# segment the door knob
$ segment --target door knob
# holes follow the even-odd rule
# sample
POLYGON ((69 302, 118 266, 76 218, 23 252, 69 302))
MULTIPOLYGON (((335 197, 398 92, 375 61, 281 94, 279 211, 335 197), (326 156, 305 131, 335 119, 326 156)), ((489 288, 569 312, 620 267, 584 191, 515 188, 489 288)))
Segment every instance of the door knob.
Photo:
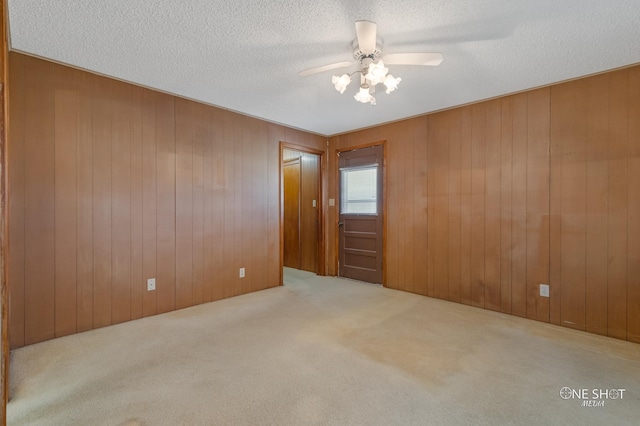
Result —
POLYGON ((344 224, 344 222, 343 221, 339 221, 338 223, 338 227, 342 227, 344 224))

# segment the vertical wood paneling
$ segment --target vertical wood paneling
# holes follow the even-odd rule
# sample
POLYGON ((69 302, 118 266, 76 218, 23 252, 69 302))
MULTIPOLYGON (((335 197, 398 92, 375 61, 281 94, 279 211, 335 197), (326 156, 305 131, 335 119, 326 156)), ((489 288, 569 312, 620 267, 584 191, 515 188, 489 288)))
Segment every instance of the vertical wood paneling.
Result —
POLYGON ((25 345, 54 337, 55 330, 54 325, 55 315, 52 301, 55 297, 54 279, 55 267, 54 215, 55 211, 54 189, 55 175, 55 144, 53 131, 54 118, 53 64, 28 58, 29 68, 24 77, 25 97, 25 115, 40 118, 39 126, 29 125, 24 126, 25 144, 25 345))
POLYGON ((137 319, 143 317, 143 292, 146 292, 146 279, 144 275, 143 248, 143 227, 144 223, 143 212, 143 198, 144 194, 143 179, 143 136, 142 103, 143 89, 133 86, 131 94, 131 106, 130 110, 131 118, 131 159, 130 168, 131 183, 130 187, 131 197, 130 221, 131 225, 131 272, 130 285, 131 293, 130 297, 131 301, 130 315, 131 319, 137 319))
POLYGON ((204 240, 205 238, 204 229, 204 148, 205 142, 208 136, 208 120, 206 107, 197 104, 193 104, 193 116, 195 120, 194 126, 193 153, 193 170, 192 174, 193 184, 193 207, 192 216, 193 229, 192 247, 193 258, 192 263, 193 295, 192 304, 200 304, 204 302, 204 240))
POLYGON ((527 198, 527 140, 528 118, 528 108, 527 93, 514 95, 512 99, 513 117, 512 161, 511 228, 512 265, 511 272, 511 311, 514 315, 526 317, 527 299, 527 230, 526 226, 527 198))
POLYGON ((629 88, 628 70, 623 70, 609 74, 609 99, 608 168, 608 217, 608 253, 609 257, 608 270, 608 292, 607 296, 608 304, 608 335, 622 339, 626 339, 627 317, 627 266, 628 222, 628 95, 629 88))
POLYGON ((112 324, 131 320, 131 174, 131 85, 118 82, 112 86, 114 97, 113 109, 111 157, 112 199, 112 291, 112 324))
POLYGON ((236 204, 239 214, 242 219, 242 223, 241 232, 237 233, 237 246, 236 258, 238 261, 238 268, 245 268, 245 274, 244 278, 239 278, 236 289, 237 294, 248 293, 251 289, 251 280, 254 275, 251 265, 251 256, 244 256, 252 244, 252 228, 251 217, 253 212, 254 204, 251 188, 252 160, 254 153, 251 148, 251 123, 252 119, 248 117, 242 117, 240 126, 241 130, 238 134, 240 144, 236 153, 236 164, 240 164, 239 170, 241 171, 241 191, 240 204, 236 204))
POLYGON ((562 294, 561 317, 562 325, 580 329, 585 329, 586 227, 585 217, 586 203, 586 155, 582 147, 586 136, 586 86, 584 81, 580 80, 565 86, 556 93, 558 111, 564 112, 561 123, 558 123, 558 140, 561 145, 560 152, 562 157, 561 166, 561 227, 560 231, 561 241, 561 286, 562 294))
POLYGON ((214 138, 214 126, 216 125, 211 108, 203 109, 203 132, 205 132, 202 146, 203 166, 203 254, 202 289, 203 298, 203 302, 209 302, 213 300, 214 277, 214 264, 213 247, 214 243, 213 234, 214 184, 213 150, 214 138))
POLYGON ((143 157, 142 164, 143 193, 142 200, 143 230, 143 281, 143 316, 155 315, 157 311, 157 291, 146 291, 146 280, 150 278, 158 278, 156 265, 157 261, 157 142, 156 115, 158 106, 156 93, 148 90, 142 90, 142 153, 143 157))
POLYGON ((94 142, 93 149, 93 236, 94 240, 93 251, 94 266, 93 271, 94 296, 93 301, 93 327, 99 327, 111 325, 111 303, 112 263, 112 231, 111 227, 112 219, 112 175, 112 117, 113 103, 111 97, 113 82, 105 78, 95 77, 94 94, 92 137, 94 142))
POLYGON ((460 246, 460 255, 461 303, 471 305, 471 231, 472 217, 471 212, 472 200, 472 107, 463 107, 460 112, 461 114, 461 131, 460 136, 461 140, 460 161, 461 174, 460 175, 460 190, 461 194, 460 201, 461 216, 460 221, 460 237, 461 241, 460 246))
POLYGON ((427 280, 428 276, 428 191, 428 121, 426 117, 413 120, 414 124, 412 127, 412 140, 414 145, 413 166, 414 189, 413 193, 414 205, 413 218, 414 216, 413 231, 415 236, 414 241, 413 266, 414 270, 413 278, 414 282, 414 291, 419 294, 426 295, 428 286, 427 280))
MULTIPOLYGON (((251 292, 271 287, 276 284, 269 285, 264 278, 265 274, 268 269, 268 241, 266 237, 268 230, 266 225, 268 220, 267 176, 267 165, 264 159, 268 157, 269 132, 267 124, 261 120, 253 119, 250 126, 252 146, 251 157, 252 171, 250 187, 253 204, 251 214, 251 223, 250 238, 254 235, 266 235, 260 241, 253 239, 253 243, 248 250, 250 257, 249 263, 251 270, 250 280, 251 292)), ((280 144, 278 144, 278 157, 280 150, 280 144)))
POLYGON ((501 309, 501 281, 500 277, 501 267, 500 263, 501 255, 500 245, 501 241, 501 219, 499 206, 501 206, 501 122, 502 118, 501 103, 498 99, 485 104, 485 149, 485 202, 484 206, 485 256, 484 294, 485 308, 498 311, 501 309))
POLYGON ((235 169, 236 171, 235 156, 235 147, 237 140, 235 133, 235 129, 231 126, 231 113, 225 111, 223 120, 224 126, 224 195, 224 221, 223 230, 224 234, 223 243, 223 264, 231 267, 225 268, 224 273, 223 285, 224 285, 223 297, 230 297, 235 295, 235 289, 238 265, 235 256, 236 248, 235 234, 231 232, 236 226, 241 227, 241 222, 236 223, 235 204, 235 199, 238 195, 236 191, 241 188, 236 188, 235 169))
POLYGON ((77 286, 76 249, 77 245, 76 234, 76 202, 77 196, 76 169, 77 159, 76 155, 78 130, 79 106, 79 98, 75 80, 77 72, 67 67, 54 66, 55 102, 55 128, 54 133, 55 149, 55 254, 55 337, 76 333, 76 308, 77 286))
POLYGON ((245 169, 243 168, 244 138, 243 132, 244 128, 243 122, 245 117, 239 117, 230 122, 235 123, 231 133, 234 142, 233 147, 233 161, 231 161, 233 181, 235 184, 232 208, 235 216, 235 226, 232 233, 233 245, 232 259, 231 264, 233 266, 232 283, 233 281, 232 294, 235 296, 242 294, 242 286, 244 281, 240 279, 239 271, 241 267, 244 267, 242 255, 243 255, 245 226, 244 210, 245 206, 244 199, 245 194, 244 189, 244 177, 245 169))
POLYGON ((448 159, 448 229, 449 233, 448 250, 448 300, 459 302, 461 301, 461 116, 459 111, 452 111, 448 113, 449 117, 448 144, 449 148, 448 159))
POLYGON ((500 310, 505 313, 511 313, 512 257, 512 167, 513 158, 512 156, 513 130, 512 97, 506 97, 501 100, 501 131, 500 140, 501 160, 500 167, 501 185, 500 192, 501 196, 500 203, 500 310))
POLYGON ((430 196, 434 206, 434 214, 432 218, 435 226, 434 232, 431 236, 433 249, 431 251, 434 255, 434 296, 445 300, 449 298, 448 278, 449 244, 449 173, 448 167, 449 161, 449 130, 451 126, 451 114, 447 112, 442 115, 442 132, 436 132, 438 138, 430 145, 434 149, 428 153, 431 163, 429 181, 433 183, 433 191, 430 196))
POLYGON ((261 160, 256 156, 264 137, 260 132, 261 128, 259 120, 251 119, 247 123, 247 128, 248 138, 245 147, 250 153, 246 157, 250 171, 249 178, 246 183, 248 190, 247 196, 250 201, 250 209, 247 213, 249 223, 245 237, 245 243, 243 251, 245 262, 246 274, 244 286, 249 292, 264 288, 261 283, 262 273, 265 270, 260 268, 261 261, 256 254, 262 251, 263 240, 257 242, 253 236, 261 234, 261 224, 260 220, 263 194, 259 192, 260 186, 261 173, 259 161, 261 160))
POLYGON ((548 284, 549 280, 549 151, 550 92, 548 88, 528 92, 528 98, 527 167, 527 317, 542 321, 549 321, 549 302, 548 298, 540 296, 539 284, 548 284))
MULTIPOLYGON (((562 295, 562 265, 561 250, 562 240, 561 236, 562 222, 562 158, 560 152, 560 145, 556 140, 556 135, 561 133, 556 122, 552 118, 550 134, 551 138, 550 173, 550 257, 549 261, 550 271, 550 323, 561 326, 562 295)), ((556 96, 554 88, 551 95, 551 109, 557 106, 556 96)))
POLYGON ((607 196, 608 184, 607 142, 608 138, 608 75, 604 74, 593 78, 588 81, 587 104, 587 129, 586 134, 587 168, 586 233, 586 327, 587 331, 607 335, 607 273, 608 265, 607 252, 608 240, 607 236, 608 204, 607 196))
POLYGON ((428 157, 429 165, 428 183, 430 204, 431 208, 429 216, 429 254, 430 258, 429 269, 433 273, 430 277, 432 281, 433 297, 444 299, 449 299, 449 269, 448 265, 449 251, 449 178, 449 140, 448 133, 452 120, 449 111, 438 115, 434 120, 436 124, 430 138, 428 157))
MULTIPOLYGON (((255 163, 256 173, 254 174, 253 185, 255 196, 258 201, 258 205, 253 220, 255 226, 259 227, 257 232, 263 235, 269 231, 267 225, 269 213, 268 185, 267 164, 263 159, 268 158, 269 148, 269 138, 268 126, 266 122, 257 121, 257 137, 255 149, 255 163)), ((270 283, 263 277, 268 268, 268 238, 262 238, 256 242, 256 246, 253 252, 256 260, 254 274, 258 275, 262 278, 253 281, 254 285, 253 290, 260 290, 274 286, 276 282, 270 283)))
MULTIPOLYGON (((25 96, 17 96, 13 95, 8 98, 11 118, 7 160, 8 164, 8 200, 9 220, 7 224, 9 229, 8 236, 8 285, 10 302, 9 307, 9 330, 12 348, 24 346, 25 342, 25 224, 25 171, 26 163, 25 140, 25 129, 27 116, 25 109, 25 96)), ((12 92, 25 93, 24 56, 10 53, 9 66, 10 83, 12 92)))
POLYGON ((157 229, 156 254, 156 268, 157 272, 156 291, 156 304, 158 313, 168 312, 175 309, 176 305, 176 153, 174 97, 158 94, 156 98, 156 191, 157 195, 156 206, 156 225, 157 229))
POLYGON ((76 84, 79 98, 76 158, 78 163, 76 169, 77 173, 76 182, 77 191, 76 220, 77 245, 76 258, 77 273, 76 298, 76 328, 78 332, 86 331, 93 328, 93 240, 93 160, 92 119, 93 115, 92 108, 94 78, 88 73, 76 73, 76 84))
POLYGON ((398 122, 397 139, 397 143, 402 144, 402 156, 401 163, 407 166, 402 168, 401 173, 404 189, 403 196, 398 209, 400 220, 403 225, 400 229, 400 241, 402 242, 399 253, 400 257, 399 280, 403 289, 410 292, 415 292, 413 260, 415 233, 413 228, 414 218, 414 173, 413 168, 414 148, 409 127, 409 121, 398 122))
MULTIPOLYGON (((211 165, 212 169, 213 188, 212 217, 212 256, 213 260, 212 265, 212 300, 220 300, 226 295, 224 281, 226 270, 224 267, 226 258, 224 252, 226 248, 225 231, 225 219, 227 198, 226 193, 226 163, 225 142, 224 111, 215 109, 212 113, 212 161, 211 165)), ((279 267, 279 257, 278 260, 278 269, 279 267)))
POLYGON ((261 201, 261 197, 257 190, 257 186, 260 172, 256 152, 259 147, 262 138, 259 132, 258 120, 252 118, 248 120, 247 127, 248 137, 246 141, 245 150, 249 150, 245 158, 248 162, 248 166, 251 171, 247 180, 246 185, 248 187, 247 196, 250 202, 250 208, 247 212, 248 224, 245 235, 245 241, 243 251, 244 262, 246 270, 245 282, 243 288, 248 288, 247 292, 255 291, 260 287, 258 283, 261 277, 258 267, 258 260, 254 253, 259 252, 260 248, 261 242, 255 240, 254 236, 260 234, 260 227, 257 219, 260 213, 261 201))
POLYGON ((241 125, 234 128, 232 133, 234 142, 233 147, 233 160, 230 165, 232 166, 232 178, 235 184, 232 208, 235 216, 235 226, 232 233, 233 245, 232 258, 231 265, 233 265, 232 272, 232 279, 233 283, 232 292, 234 296, 242 294, 244 281, 239 276, 239 268, 244 267, 243 262, 243 254, 245 230, 246 223, 245 222, 244 212, 245 204, 244 199, 245 195, 244 186, 245 173, 243 157, 244 149, 244 116, 237 121, 241 121, 241 125))
POLYGON ((485 154, 486 150, 485 137, 485 104, 472 105, 472 138, 471 142, 472 162, 471 229, 471 305, 479 307, 485 307, 485 194, 486 188, 485 179, 485 154))
POLYGON ((629 249, 628 256, 627 318, 627 339, 640 344, 640 67, 636 67, 629 70, 629 119, 628 126, 629 148, 628 179, 628 245, 629 249))
POLYGON ((193 305, 193 200, 194 190, 193 185, 194 153, 193 149, 194 141, 194 122, 192 102, 176 98, 175 105, 175 125, 176 143, 175 179, 176 183, 175 194, 176 223, 175 227, 176 301, 176 308, 182 308, 193 305))
MULTIPOLYGON (((398 207, 400 192, 398 182, 400 178, 401 165, 399 159, 401 156, 401 148, 400 143, 388 143, 386 150, 386 180, 385 184, 386 196, 386 223, 399 224, 399 211, 398 207)), ((386 267, 387 283, 390 288, 401 289, 401 280, 400 275, 401 261, 398 254, 401 249, 400 241, 399 226, 387 227, 386 241, 387 249, 386 251, 387 255, 386 267)), ((341 149, 351 144, 357 145, 359 141, 354 142, 347 142, 341 145, 341 149)), ((339 199, 336 197, 336 213, 339 214, 339 199)), ((370 142, 374 141, 375 139, 367 141, 370 142)), ((335 162, 339 161, 336 157, 335 162)), ((432 283, 431 279, 428 283, 432 283)))
POLYGON ((268 204, 269 213, 267 219, 268 230, 267 234, 268 244, 268 263, 267 276, 270 282, 282 284, 282 272, 280 266, 280 261, 281 249, 280 244, 281 240, 280 225, 281 203, 280 194, 281 187, 280 176, 280 154, 279 147, 280 142, 285 140, 284 133, 284 129, 279 126, 273 124, 269 124, 268 129, 268 134, 269 152, 267 164, 268 204), (273 147, 277 148, 275 154, 273 147))

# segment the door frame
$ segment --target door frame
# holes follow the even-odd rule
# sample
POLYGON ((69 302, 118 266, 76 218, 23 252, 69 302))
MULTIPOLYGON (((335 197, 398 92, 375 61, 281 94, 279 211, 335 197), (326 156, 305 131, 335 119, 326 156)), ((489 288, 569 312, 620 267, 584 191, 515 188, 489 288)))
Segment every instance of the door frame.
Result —
POLYGON ((9 398, 9 374, 10 352, 9 325, 8 251, 8 225, 9 221, 8 208, 8 196, 9 192, 8 177, 9 129, 9 106, 8 101, 9 95, 7 85, 9 79, 8 66, 8 58, 10 47, 8 31, 8 0, 1 0, 0 7, 0 63, 0 178, 0 319, 1 340, 0 357, 0 424, 6 424, 6 411, 9 398))
MULTIPOLYGON (((335 183, 336 207, 339 209, 341 193, 340 188, 340 176, 339 157, 340 153, 378 146, 382 146, 383 157, 382 166, 382 179, 383 185, 382 192, 383 196, 382 209, 383 218, 382 229, 382 286, 387 287, 387 195, 387 140, 380 140, 379 141, 335 149, 335 157, 336 161, 335 174, 335 183)), ((337 277, 339 274, 339 242, 338 225, 340 214, 339 210, 335 214, 334 229, 336 230, 335 247, 334 265, 337 277)))
POLYGON ((288 149, 319 156, 320 159, 318 181, 318 199, 317 204, 318 236, 318 268, 317 275, 323 276, 326 275, 325 266, 325 244, 323 220, 326 216, 324 199, 324 172, 326 165, 326 152, 321 150, 316 149, 283 141, 280 141, 279 156, 279 214, 280 248, 280 285, 283 285, 284 251, 284 183, 283 168, 284 164, 283 157, 284 150, 288 149))

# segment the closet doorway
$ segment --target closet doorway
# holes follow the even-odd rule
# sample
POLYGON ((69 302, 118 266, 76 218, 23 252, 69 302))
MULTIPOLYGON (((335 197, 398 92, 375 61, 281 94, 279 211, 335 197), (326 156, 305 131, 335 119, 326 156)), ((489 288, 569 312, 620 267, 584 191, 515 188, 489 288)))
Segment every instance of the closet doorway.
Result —
POLYGON ((321 180, 322 152, 286 143, 281 143, 281 185, 282 219, 281 223, 282 255, 283 266, 320 274, 323 266, 322 257, 322 228, 321 224, 322 214, 321 180))

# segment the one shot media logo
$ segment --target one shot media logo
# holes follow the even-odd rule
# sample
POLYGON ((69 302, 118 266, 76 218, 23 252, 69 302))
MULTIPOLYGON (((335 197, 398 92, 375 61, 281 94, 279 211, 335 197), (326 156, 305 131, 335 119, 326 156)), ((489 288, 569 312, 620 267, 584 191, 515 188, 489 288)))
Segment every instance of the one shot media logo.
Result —
POLYGON ((567 387, 563 387, 560 391, 560 397, 565 400, 576 400, 581 401, 581 406, 586 407, 604 407, 607 400, 623 400, 626 389, 589 389, 585 388, 579 389, 575 389, 567 387))

